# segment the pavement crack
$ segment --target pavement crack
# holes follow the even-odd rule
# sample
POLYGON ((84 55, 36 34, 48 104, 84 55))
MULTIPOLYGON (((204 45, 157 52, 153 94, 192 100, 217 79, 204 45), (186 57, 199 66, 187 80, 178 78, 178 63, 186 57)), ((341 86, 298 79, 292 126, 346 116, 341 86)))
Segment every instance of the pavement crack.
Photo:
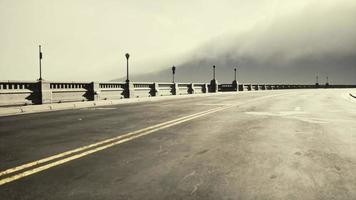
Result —
POLYGON ((188 174, 185 176, 184 177, 182 180, 183 181, 190 177, 195 175, 196 173, 195 169, 194 171, 189 174, 188 174))
POLYGON ((191 196, 192 194, 193 196, 194 192, 195 194, 198 189, 201 183, 197 183, 199 184, 195 184, 193 187, 193 190, 191 192, 191 196))

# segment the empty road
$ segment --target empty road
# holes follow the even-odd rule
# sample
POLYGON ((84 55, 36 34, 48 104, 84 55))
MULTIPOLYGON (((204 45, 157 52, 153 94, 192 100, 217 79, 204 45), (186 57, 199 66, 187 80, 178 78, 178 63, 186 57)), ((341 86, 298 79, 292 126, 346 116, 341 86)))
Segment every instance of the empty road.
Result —
POLYGON ((356 199, 356 102, 348 97, 348 90, 328 89, 294 90, 247 92, 178 99, 92 108, 0 117, 0 200, 43 199, 116 199, 243 199, 324 199, 356 199))

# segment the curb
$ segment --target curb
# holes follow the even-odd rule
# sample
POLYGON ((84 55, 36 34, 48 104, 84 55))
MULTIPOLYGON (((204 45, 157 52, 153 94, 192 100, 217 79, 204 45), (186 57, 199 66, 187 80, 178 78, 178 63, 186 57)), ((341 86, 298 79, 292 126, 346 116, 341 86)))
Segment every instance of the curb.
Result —
MULTIPOLYGON (((16 107, 10 107, 0 108, 0 116, 8 116, 25 114, 36 113, 56 111, 66 110, 70 110, 86 108, 105 106, 113 105, 128 104, 146 102, 151 102, 169 100, 188 98, 205 97, 211 96, 226 95, 237 95, 245 92, 239 91, 241 92, 225 92, 196 94, 182 95, 165 96, 151 97, 138 98, 130 99, 108 100, 94 101, 81 102, 61 103, 54 104, 32 105, 16 107)), ((249 90, 248 93, 252 93, 249 90)), ((260 91, 254 91, 257 92, 262 92, 260 91)))

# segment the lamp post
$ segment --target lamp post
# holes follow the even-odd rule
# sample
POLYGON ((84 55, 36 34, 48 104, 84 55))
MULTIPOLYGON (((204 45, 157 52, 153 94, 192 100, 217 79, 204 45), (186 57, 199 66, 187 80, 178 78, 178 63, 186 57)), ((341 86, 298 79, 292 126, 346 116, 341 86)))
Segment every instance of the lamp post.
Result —
POLYGON ((41 45, 39 45, 39 73, 40 73, 39 77, 39 81, 42 81, 42 69, 41 62, 42 58, 41 45))
POLYGON ((326 80, 326 86, 329 86, 329 79, 327 75, 326 80))
POLYGON ((237 78, 236 74, 237 68, 234 68, 234 80, 236 83, 237 78))
POLYGON ((129 82, 129 59, 130 55, 131 54, 127 53, 125 55, 127 62, 127 77, 126 82, 129 82))
POLYGON ((215 70, 216 66, 214 64, 213 66, 213 80, 215 80, 215 70))
POLYGON ((172 68, 172 82, 175 83, 175 72, 176 68, 174 65, 172 68))

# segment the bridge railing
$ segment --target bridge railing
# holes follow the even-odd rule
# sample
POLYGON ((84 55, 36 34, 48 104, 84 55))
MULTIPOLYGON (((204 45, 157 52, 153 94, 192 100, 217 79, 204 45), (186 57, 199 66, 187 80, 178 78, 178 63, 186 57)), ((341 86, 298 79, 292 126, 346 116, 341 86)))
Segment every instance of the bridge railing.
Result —
POLYGON ((28 105, 37 103, 41 100, 35 95, 39 88, 37 86, 37 82, 33 81, 0 81, 0 106, 24 105, 28 105))
POLYGON ((131 83, 121 82, 70 82, 30 81, 0 81, 0 106, 8 106, 53 103, 86 101, 105 100, 114 100, 126 98, 135 98, 161 96, 198 94, 212 92, 231 92, 240 91, 263 90, 301 89, 332 88, 356 88, 356 85, 315 85, 281 84, 263 84, 241 83, 234 82, 231 84, 218 84, 216 80, 209 83, 178 83, 156 82, 135 82, 131 83))
POLYGON ((41 85, 44 86, 48 86, 48 84, 50 88, 46 87, 42 89, 46 89, 46 95, 50 95, 48 96, 50 103, 53 103, 70 102, 85 101, 92 100, 91 95, 92 95, 91 84, 92 83, 84 82, 46 82, 48 83, 41 85))
POLYGON ((91 83, 95 86, 92 87, 98 86, 93 90, 94 99, 101 100, 110 100, 108 99, 115 100, 124 98, 124 92, 126 83, 122 82, 103 82, 101 83, 91 83))

